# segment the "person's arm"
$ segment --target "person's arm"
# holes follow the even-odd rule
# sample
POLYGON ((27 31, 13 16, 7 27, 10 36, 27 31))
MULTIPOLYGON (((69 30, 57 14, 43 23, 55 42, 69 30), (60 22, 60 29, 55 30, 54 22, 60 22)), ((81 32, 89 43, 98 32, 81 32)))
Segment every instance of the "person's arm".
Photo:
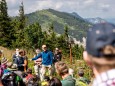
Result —
POLYGON ((26 68, 28 64, 28 61, 26 56, 24 60, 24 66, 23 64, 24 68, 25 73, 27 69, 28 68, 26 68))
POLYGON ((41 57, 42 57, 42 54, 41 53, 39 54, 33 58, 32 59, 32 60, 36 60, 41 57))
POLYGON ((50 50, 50 54, 51 64, 53 63, 53 58, 54 56, 52 52, 50 50))

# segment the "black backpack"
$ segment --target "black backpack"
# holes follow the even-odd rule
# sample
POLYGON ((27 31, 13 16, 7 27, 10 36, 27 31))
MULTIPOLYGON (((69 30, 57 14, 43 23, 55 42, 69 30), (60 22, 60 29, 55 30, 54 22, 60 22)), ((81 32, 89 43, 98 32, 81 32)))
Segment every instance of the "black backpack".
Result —
POLYGON ((5 78, 2 78, 2 82, 4 86, 26 86, 23 81, 20 77, 12 71, 10 72, 3 77, 5 78), (17 81, 17 77, 19 77, 20 79, 21 80, 17 81))

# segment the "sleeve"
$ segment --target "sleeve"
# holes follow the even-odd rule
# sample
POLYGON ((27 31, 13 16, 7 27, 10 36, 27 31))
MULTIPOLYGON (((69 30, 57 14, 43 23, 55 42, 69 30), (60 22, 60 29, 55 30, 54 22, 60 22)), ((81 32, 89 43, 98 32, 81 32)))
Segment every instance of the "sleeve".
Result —
POLYGON ((32 59, 32 60, 36 60, 41 57, 42 57, 42 53, 39 54, 33 58, 32 59))
POLYGON ((53 52, 50 52, 50 53, 51 65, 53 62, 54 55, 53 52))

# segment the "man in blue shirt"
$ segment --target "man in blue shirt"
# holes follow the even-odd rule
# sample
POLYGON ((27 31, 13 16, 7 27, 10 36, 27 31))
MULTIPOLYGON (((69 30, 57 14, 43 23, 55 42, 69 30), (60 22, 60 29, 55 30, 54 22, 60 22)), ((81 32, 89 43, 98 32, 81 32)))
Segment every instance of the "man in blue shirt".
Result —
POLYGON ((41 73, 42 76, 41 81, 43 81, 46 70, 47 67, 48 69, 50 77, 51 75, 52 77, 51 72, 51 68, 53 60, 53 53, 51 51, 47 50, 47 46, 46 45, 42 45, 42 48, 43 52, 42 52, 33 58, 32 59, 32 60, 36 60, 41 57, 42 59, 42 67, 41 71, 42 75, 41 73))

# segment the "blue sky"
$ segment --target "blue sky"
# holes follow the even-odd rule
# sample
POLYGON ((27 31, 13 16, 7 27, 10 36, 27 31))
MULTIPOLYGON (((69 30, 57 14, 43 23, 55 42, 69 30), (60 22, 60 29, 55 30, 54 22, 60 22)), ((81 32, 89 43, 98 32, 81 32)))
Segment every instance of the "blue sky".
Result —
MULTIPOLYGON (((26 15, 27 14, 33 12, 37 10, 47 9, 50 8, 61 11, 66 12, 70 12, 68 13, 74 12, 78 13, 81 17, 86 18, 100 17, 103 18, 115 18, 115 0, 23 0, 24 3, 24 7, 26 15)), ((6 0, 8 5, 8 12, 10 16, 14 16, 19 14, 19 7, 22 1, 22 0, 6 0)))

